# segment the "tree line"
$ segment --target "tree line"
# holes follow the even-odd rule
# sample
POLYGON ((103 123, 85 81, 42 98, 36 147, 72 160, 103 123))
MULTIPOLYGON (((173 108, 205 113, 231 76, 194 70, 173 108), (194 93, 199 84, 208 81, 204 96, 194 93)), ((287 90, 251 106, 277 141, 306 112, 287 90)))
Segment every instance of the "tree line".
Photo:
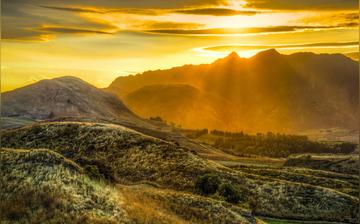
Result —
POLYGON ((227 132, 216 130, 209 131, 206 129, 202 129, 192 134, 192 137, 196 138, 208 133, 217 136, 213 146, 215 147, 236 155, 257 155, 273 157, 286 157, 292 154, 313 153, 351 153, 355 151, 357 147, 357 144, 347 142, 335 143, 319 142, 310 140, 307 136, 275 133, 269 132, 265 133, 249 134, 242 132, 227 132))

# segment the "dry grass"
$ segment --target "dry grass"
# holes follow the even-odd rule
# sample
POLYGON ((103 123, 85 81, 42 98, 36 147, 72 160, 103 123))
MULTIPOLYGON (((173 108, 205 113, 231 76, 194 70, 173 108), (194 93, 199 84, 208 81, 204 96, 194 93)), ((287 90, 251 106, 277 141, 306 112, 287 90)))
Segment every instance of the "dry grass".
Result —
POLYGON ((47 150, 10 150, 0 149, 0 223, 22 223, 26 224, 45 223, 93 223, 100 224, 131 223, 123 209, 117 205, 117 195, 113 189, 90 179, 82 173, 81 168, 72 162, 58 154, 47 150))
MULTIPOLYGON (((91 123, 68 122, 60 123, 46 123, 16 130, 7 131, 2 133, 3 146, 15 148, 50 148, 83 167, 93 166, 97 168, 84 170, 98 171, 99 175, 114 183, 132 184, 146 181, 161 186, 175 190, 196 193, 194 187, 197 177, 208 173, 219 176, 222 182, 230 183, 240 189, 241 198, 240 204, 246 207, 250 204, 255 213, 279 218, 332 221, 356 223, 359 199, 332 189, 301 183, 295 183, 288 180, 281 180, 261 174, 241 172, 201 158, 188 149, 154 138, 139 133, 123 127, 115 125, 91 123)), ((183 208, 196 204, 195 208, 203 208, 208 207, 215 210, 211 214, 218 211, 217 207, 202 200, 196 200, 196 196, 181 204, 183 208)), ((179 206, 183 200, 184 195, 178 196, 174 195, 171 201, 175 208, 179 206)), ((185 213, 194 215, 207 214, 195 209, 185 213)), ((178 213, 171 210, 186 221, 186 217, 180 216, 183 212, 178 213)), ((209 220, 200 215, 198 220, 209 220)), ((218 219, 224 221, 224 217, 218 219)))
POLYGON ((124 208, 132 219, 139 223, 156 224, 169 223, 178 224, 182 224, 189 223, 184 220, 180 218, 176 215, 165 209, 163 205, 164 202, 156 201, 152 198, 148 196, 143 194, 143 192, 132 189, 128 187, 122 187, 119 193, 125 205, 124 208))
POLYGON ((129 205, 126 209, 131 218, 147 223, 177 223, 181 224, 186 223, 196 223, 201 224, 212 223, 216 224, 219 223, 245 223, 258 223, 260 222, 251 216, 250 212, 228 203, 187 193, 165 189, 160 189, 144 185, 128 186, 119 185, 119 191, 122 196, 129 205))

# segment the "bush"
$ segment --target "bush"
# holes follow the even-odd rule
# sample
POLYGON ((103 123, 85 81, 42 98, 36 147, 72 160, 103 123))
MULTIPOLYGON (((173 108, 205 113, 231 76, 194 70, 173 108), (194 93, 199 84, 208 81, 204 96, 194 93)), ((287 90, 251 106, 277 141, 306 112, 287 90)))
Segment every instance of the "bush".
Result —
POLYGON ((85 165, 84 168, 86 172, 90 177, 101 180, 105 179, 104 175, 100 172, 97 166, 93 165, 85 165))
POLYGON ((204 195, 208 195, 216 193, 219 188, 221 182, 217 175, 211 174, 206 174, 199 177, 198 178, 196 182, 196 187, 199 192, 204 195))
POLYGON ((226 201, 232 203, 238 203, 240 199, 240 193, 238 189, 231 184, 229 183, 224 183, 220 185, 219 190, 219 195, 225 198, 226 201))

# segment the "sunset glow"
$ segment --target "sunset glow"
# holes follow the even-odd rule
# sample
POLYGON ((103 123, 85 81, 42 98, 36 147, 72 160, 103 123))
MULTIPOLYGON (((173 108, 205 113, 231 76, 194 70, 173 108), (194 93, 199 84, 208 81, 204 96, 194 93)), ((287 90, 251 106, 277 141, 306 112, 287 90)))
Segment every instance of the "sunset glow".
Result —
POLYGON ((6 91, 29 84, 41 79, 69 75, 77 76, 99 87, 107 87, 114 78, 122 75, 135 74, 148 70, 163 69, 190 63, 195 64, 208 63, 235 50, 241 57, 249 57, 262 50, 273 47, 286 54, 302 51, 309 51, 319 53, 353 53, 358 51, 358 22, 357 1, 350 0, 345 4, 338 5, 330 0, 328 5, 316 5, 316 1, 302 1, 289 1, 285 4, 278 1, 271 5, 265 3, 268 1, 241 0, 219 1, 172 1, 168 4, 163 1, 110 1, 60 1, 38 0, 29 2, 5 0, 3 4, 2 36, 3 40, 2 51, 2 91, 6 91))

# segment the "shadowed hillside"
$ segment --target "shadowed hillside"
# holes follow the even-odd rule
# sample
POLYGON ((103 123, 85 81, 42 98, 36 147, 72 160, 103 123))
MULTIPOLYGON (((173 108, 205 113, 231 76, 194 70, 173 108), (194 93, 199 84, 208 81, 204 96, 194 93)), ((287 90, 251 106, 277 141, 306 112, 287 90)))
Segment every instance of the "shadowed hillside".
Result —
POLYGON ((197 65, 187 65, 166 70, 151 71, 133 76, 119 77, 107 89, 123 99, 128 107, 144 117, 154 116, 155 113, 168 121, 177 123, 187 128, 203 128, 214 127, 225 130, 268 131, 284 131, 315 128, 325 128, 334 127, 355 128, 357 123, 359 82, 358 75, 358 66, 356 62, 340 54, 331 55, 325 54, 301 53, 293 54, 288 56, 279 54, 276 50, 269 50, 260 53, 248 59, 240 58, 235 52, 211 64, 197 65), (191 86, 199 90, 206 100, 199 100, 197 95, 185 90, 179 91, 179 84, 191 86), (191 114, 195 110, 205 115, 200 118, 192 118, 191 114), (156 85, 167 85, 159 95, 159 89, 148 87, 156 85), (213 112, 218 115, 215 120, 213 116, 207 116, 209 105, 213 112), (178 108, 183 108, 182 113, 177 116, 172 112, 178 108), (163 99, 167 95, 173 95, 176 93, 173 99, 163 99), (155 108, 167 108, 167 110, 152 110, 155 108), (191 108, 196 101, 195 109, 191 108))
POLYGON ((147 116, 154 117, 159 116, 176 124, 181 124, 186 127, 200 127, 207 123, 210 129, 230 124, 232 119, 235 115, 229 109, 232 105, 225 99, 202 91, 192 86, 188 85, 176 84, 162 85, 152 85, 144 86, 128 95, 123 99, 131 106, 134 113, 142 115, 147 114, 147 116))

